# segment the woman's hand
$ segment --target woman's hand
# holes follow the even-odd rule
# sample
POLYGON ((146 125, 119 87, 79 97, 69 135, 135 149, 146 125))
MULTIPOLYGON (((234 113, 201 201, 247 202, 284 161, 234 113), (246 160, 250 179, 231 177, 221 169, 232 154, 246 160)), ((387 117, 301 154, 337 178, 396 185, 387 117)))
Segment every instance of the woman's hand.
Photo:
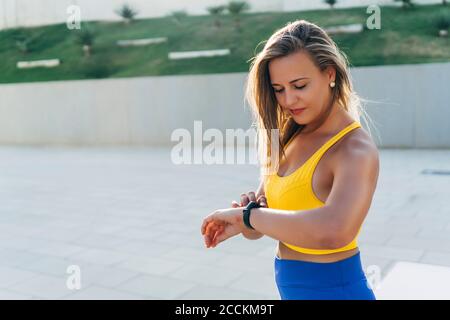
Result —
POLYGON ((229 238, 239 234, 247 228, 244 224, 242 219, 243 207, 239 207, 235 208, 221 209, 215 211, 206 217, 203 221, 201 228, 201 232, 204 237, 205 244, 207 248, 214 247, 219 243, 229 238))
POLYGON ((247 193, 242 193, 240 199, 240 204, 237 202, 233 200, 232 203, 232 207, 235 208, 240 207, 244 207, 251 201, 253 201, 258 202, 261 207, 267 207, 267 202, 266 198, 264 194, 258 196, 258 198, 256 197, 255 192, 252 191, 247 193))
MULTIPOLYGON (((202 230, 202 234, 204 237, 205 244, 207 248, 214 247, 219 243, 231 237, 241 233, 248 239, 258 239, 264 235, 256 230, 252 230, 244 226, 243 228, 239 228, 237 224, 226 223, 217 219, 213 219, 207 222, 205 222, 207 218, 203 221, 202 230)), ((241 219, 242 217, 242 211, 247 204, 251 201, 257 201, 261 207, 267 207, 267 201, 264 194, 260 195, 257 199, 254 191, 246 193, 242 193, 240 199, 240 203, 233 200, 232 203, 232 208, 237 209, 239 208, 239 213, 241 219)), ((223 210, 229 210, 228 208, 223 210)))
MULTIPOLYGON (((235 208, 241 206, 241 207, 245 207, 250 201, 254 201, 258 203, 262 207, 267 207, 267 202, 266 198, 264 194, 260 194, 257 198, 254 192, 251 191, 246 194, 245 193, 241 194, 240 200, 240 204, 239 205, 236 201, 232 201, 232 207, 235 208)), ((255 240, 261 238, 264 234, 252 229, 246 228, 242 233, 242 235, 246 238, 251 240, 255 240)))

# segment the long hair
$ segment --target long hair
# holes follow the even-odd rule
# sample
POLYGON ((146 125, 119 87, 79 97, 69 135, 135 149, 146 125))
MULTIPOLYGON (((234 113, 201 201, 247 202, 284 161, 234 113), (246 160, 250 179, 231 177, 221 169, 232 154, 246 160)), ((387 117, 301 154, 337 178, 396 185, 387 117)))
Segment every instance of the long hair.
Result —
POLYGON ((251 59, 250 71, 248 76, 245 96, 250 105, 254 120, 252 126, 256 125, 257 135, 256 139, 258 156, 261 162, 261 177, 263 178, 274 171, 278 171, 279 161, 284 154, 284 149, 287 142, 302 130, 306 126, 298 124, 280 108, 271 84, 268 65, 271 60, 300 51, 307 52, 316 66, 322 71, 331 65, 336 71, 335 86, 332 91, 332 96, 329 111, 335 102, 352 116, 358 123, 362 114, 367 123, 368 117, 363 108, 359 97, 353 90, 346 54, 341 52, 333 40, 319 26, 304 20, 298 20, 288 24, 274 33, 267 41, 263 49, 251 59))

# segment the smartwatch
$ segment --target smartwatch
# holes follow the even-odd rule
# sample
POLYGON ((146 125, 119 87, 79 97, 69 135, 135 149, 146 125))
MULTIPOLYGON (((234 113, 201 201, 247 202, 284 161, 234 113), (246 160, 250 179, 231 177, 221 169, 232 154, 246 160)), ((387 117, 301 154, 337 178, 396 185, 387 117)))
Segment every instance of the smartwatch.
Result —
POLYGON ((254 201, 250 201, 247 205, 243 210, 243 221, 246 227, 247 227, 254 230, 250 223, 250 217, 251 209, 255 208, 259 208, 261 207, 258 203, 254 201))

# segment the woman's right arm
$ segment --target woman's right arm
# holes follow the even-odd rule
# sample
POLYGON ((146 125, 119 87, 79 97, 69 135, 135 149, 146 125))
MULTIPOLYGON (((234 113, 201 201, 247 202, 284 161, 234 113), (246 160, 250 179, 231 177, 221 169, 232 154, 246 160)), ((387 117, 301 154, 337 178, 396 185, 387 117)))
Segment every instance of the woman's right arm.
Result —
MULTIPOLYGON (((240 206, 246 206, 250 201, 257 201, 261 206, 266 207, 267 207, 267 202, 265 198, 265 194, 263 181, 262 180, 255 195, 254 191, 247 194, 241 194, 241 202, 240 206)), ((265 235, 255 230, 247 229, 245 229, 242 233, 245 238, 252 240, 256 240, 265 235)), ((236 202, 233 202, 233 207, 235 207, 239 206, 236 202)))

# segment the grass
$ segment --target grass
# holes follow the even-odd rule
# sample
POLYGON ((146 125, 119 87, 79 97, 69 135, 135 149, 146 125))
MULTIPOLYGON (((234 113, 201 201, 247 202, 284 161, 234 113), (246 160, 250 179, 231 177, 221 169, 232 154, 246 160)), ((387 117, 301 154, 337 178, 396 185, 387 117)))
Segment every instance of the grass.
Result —
MULTIPOLYGON (((236 31, 232 17, 222 16, 222 26, 219 30, 214 27, 214 18, 210 16, 186 16, 179 25, 170 17, 136 20, 129 25, 125 25, 121 22, 91 22, 90 26, 94 29, 97 35, 94 40, 93 53, 90 58, 84 58, 82 48, 75 40, 75 31, 67 29, 65 24, 23 29, 34 40, 29 44, 30 52, 24 54, 19 51, 14 40, 20 30, 12 29, 0 31, 0 83, 7 83, 95 78, 100 77, 129 77, 159 75, 247 72, 249 68, 249 59, 264 46, 260 42, 267 39, 277 29, 294 20, 305 19, 324 27, 352 23, 365 23, 368 16, 365 8, 322 10, 298 12, 283 12, 243 14, 241 21, 241 31, 236 31), (182 51, 230 48, 231 56, 179 60, 172 61, 167 58, 169 51, 182 51), (36 69, 20 70, 16 68, 17 61, 25 60, 49 59, 58 57, 62 62, 61 66, 53 69, 36 69), (167 37, 169 42, 145 47, 119 47, 115 44, 118 39, 148 38, 149 37, 167 37)), ((450 5, 446 8, 441 5, 418 6, 410 10, 394 7, 381 7, 381 30, 366 30, 359 34, 336 35, 332 37, 341 49, 346 53, 352 66, 364 66, 437 62, 450 61, 450 39, 438 37, 434 21, 445 11, 450 15, 450 5)))

